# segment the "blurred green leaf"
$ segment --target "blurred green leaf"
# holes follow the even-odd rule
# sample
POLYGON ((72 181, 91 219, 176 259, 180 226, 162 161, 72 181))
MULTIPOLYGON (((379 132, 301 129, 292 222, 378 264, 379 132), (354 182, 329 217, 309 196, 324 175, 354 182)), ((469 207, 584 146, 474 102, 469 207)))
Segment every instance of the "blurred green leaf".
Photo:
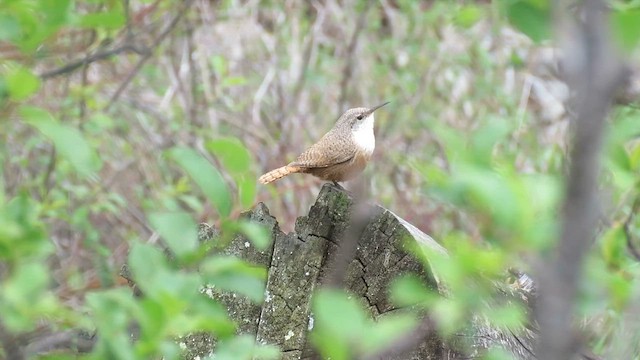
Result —
POLYGON ((21 27, 19 21, 14 17, 7 15, 9 14, 4 14, 0 13, 0 40, 10 41, 12 42, 18 39, 21 32, 21 27))
POLYGON ((221 216, 226 217, 230 214, 232 203, 228 188, 221 175, 215 167, 193 150, 188 148, 175 147, 168 151, 168 155, 182 167, 198 185, 203 192, 216 208, 221 216))
POLYGON ((228 67, 227 62, 225 58, 219 55, 215 55, 210 58, 210 62, 213 69, 216 74, 220 77, 226 76, 228 67))
POLYGON ((200 267, 201 273, 208 285, 212 285, 214 288, 233 292, 237 292, 246 296, 251 300, 257 303, 263 302, 267 274, 264 268, 252 265, 238 258, 230 256, 216 256, 207 259, 200 267))
POLYGON ((255 339, 249 335, 239 335, 228 340, 222 341, 216 345, 215 353, 205 359, 214 360, 258 360, 281 359, 281 354, 277 347, 270 345, 262 345, 256 344, 255 339))
POLYGON ((241 175, 236 178, 236 182, 238 187, 240 202, 243 207, 248 208, 254 204, 257 192, 256 177, 251 174, 247 175, 241 175))
POLYGON ((552 27, 551 11, 547 1, 533 1, 521 0, 507 6, 507 15, 511 23, 519 30, 536 42, 539 43, 550 38, 552 27))
POLYGON ((625 310, 631 299, 634 292, 634 281, 624 274, 619 272, 611 274, 609 281, 609 287, 612 300, 612 308, 616 310, 621 312, 625 310))
POLYGON ((96 329, 101 335, 99 337, 92 354, 95 358, 133 360, 137 358, 134 351, 128 327, 130 326, 133 314, 138 314, 140 310, 133 297, 130 290, 126 288, 118 288, 100 292, 88 293, 86 297, 86 303, 95 321, 96 329))
POLYGON ((6 83, 7 89, 11 98, 16 101, 25 100, 37 91, 40 87, 40 79, 29 70, 22 67, 15 67, 6 76, 6 83))
POLYGON ((242 143, 237 138, 218 138, 220 139, 211 140, 206 143, 205 147, 215 155, 222 163, 225 168, 232 173, 244 173, 251 170, 252 160, 250 153, 242 143))
POLYGON ((385 314, 381 315, 373 325, 368 327, 369 331, 365 335, 363 345, 363 352, 368 353, 375 353, 392 343, 401 337, 406 336, 407 332, 414 330, 418 324, 418 319, 414 313, 396 313, 385 314))
POLYGON ((49 272, 44 263, 34 263, 19 264, 12 272, 11 276, 4 280, 0 287, 1 291, 0 300, 0 310, 3 314, 3 320, 5 324, 13 332, 33 330, 36 325, 37 320, 45 313, 53 313, 56 309, 56 302, 52 293, 48 292, 47 288, 50 280, 49 276, 49 272))
POLYGON ((255 222, 244 220, 240 220, 229 224, 225 224, 225 230, 230 230, 235 232, 239 232, 246 236, 259 250, 263 250, 267 248, 271 242, 271 232, 263 225, 255 222))
POLYGON ((443 298, 432 306, 431 313, 435 319, 439 326, 439 328, 443 334, 448 335, 453 333, 461 327, 465 325, 463 320, 466 312, 464 303, 456 299, 449 299, 443 298))
POLYGON ((114 10, 106 12, 87 14, 83 16, 78 20, 78 24, 80 27, 91 28, 120 29, 125 23, 125 19, 124 14, 121 10, 114 10))
POLYGON ((472 26, 478 22, 482 18, 483 14, 482 10, 477 5, 473 4, 469 4, 463 6, 458 10, 454 19, 455 23, 459 25, 467 28, 472 26))
POLYGON ((611 25, 617 39, 622 47, 627 50, 632 50, 637 45, 640 38, 640 10, 635 9, 633 10, 620 10, 611 12, 611 25))
POLYGON ((197 225, 189 214, 183 212, 165 213, 154 212, 149 215, 149 221, 152 226, 162 237, 166 242, 172 252, 179 257, 192 252, 198 247, 197 238, 197 225))
POLYGON ((603 259, 609 267, 616 269, 620 269, 622 265, 626 260, 626 239, 623 227, 621 226, 614 226, 605 232, 601 239, 601 250, 603 259))
POLYGON ((221 85, 223 87, 230 87, 243 85, 247 83, 247 79, 245 77, 239 76, 231 76, 223 78, 221 85))
POLYGON ((411 306, 424 303, 433 300, 433 291, 426 288, 422 280, 417 275, 404 275, 394 280, 391 286, 391 299, 393 303, 401 307, 411 306))
POLYGON ((521 305, 515 302, 499 306, 490 306, 485 313, 487 317, 492 325, 502 329, 514 329, 522 327, 526 320, 526 316, 525 311, 521 305))
POLYGON ((54 249, 53 244, 45 238, 44 225, 37 219, 38 213, 35 201, 26 193, 22 193, 12 199, 4 206, 0 205, 0 259, 8 263, 23 262, 35 259, 39 261, 40 258, 48 256, 54 249))
POLYGON ((128 258, 128 262, 130 269, 135 281, 141 284, 148 283, 153 287, 152 281, 158 273, 163 273, 169 269, 166 257, 157 247, 149 244, 144 244, 136 242, 131 247, 128 258))
POLYGON ((102 164, 97 154, 85 139, 81 132, 76 128, 62 124, 57 121, 46 111, 40 108, 23 106, 20 112, 25 122, 36 128, 53 142, 58 153, 70 162, 77 172, 84 176, 88 176, 93 174, 100 170, 102 164))
POLYGON ((316 292, 313 298, 314 328, 312 335, 312 341, 321 352, 324 357, 338 360, 347 359, 354 355, 352 346, 354 341, 367 330, 367 317, 361 305, 352 297, 341 291, 335 290, 323 289, 316 292))

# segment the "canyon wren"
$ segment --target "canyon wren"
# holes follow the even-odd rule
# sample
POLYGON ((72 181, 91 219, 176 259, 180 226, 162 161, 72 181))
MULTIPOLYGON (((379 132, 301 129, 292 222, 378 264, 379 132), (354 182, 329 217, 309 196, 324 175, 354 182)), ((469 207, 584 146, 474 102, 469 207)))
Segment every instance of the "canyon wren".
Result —
POLYGON ((390 102, 386 102, 380 105, 370 108, 354 108, 348 110, 340 116, 334 127, 317 142, 301 154, 295 161, 266 173, 259 178, 260 183, 267 184, 293 173, 304 173, 311 174, 323 180, 331 181, 336 184, 353 178, 361 173, 370 159, 375 147, 374 124, 374 111, 390 102))

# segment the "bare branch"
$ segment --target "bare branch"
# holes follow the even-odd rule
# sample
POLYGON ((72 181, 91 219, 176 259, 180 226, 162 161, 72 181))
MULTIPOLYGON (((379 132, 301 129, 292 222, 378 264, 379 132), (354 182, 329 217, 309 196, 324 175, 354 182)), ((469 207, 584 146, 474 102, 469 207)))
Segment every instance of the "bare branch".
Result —
POLYGON ((44 72, 39 76, 43 79, 47 79, 70 73, 86 65, 94 62, 103 60, 122 53, 131 52, 139 54, 147 54, 149 51, 145 48, 141 48, 129 43, 112 49, 100 51, 86 56, 82 59, 74 61, 57 69, 44 72))
POLYGON ((582 20, 578 22, 570 20, 565 2, 556 5, 559 24, 559 38, 565 54, 566 63, 563 68, 567 82, 575 94, 575 117, 573 127, 573 142, 570 157, 570 167, 565 192, 560 240, 553 254, 543 265, 539 271, 540 287, 540 298, 536 306, 536 317, 540 326, 540 338, 536 354, 541 359, 572 359, 581 347, 579 338, 572 330, 574 307, 583 261, 593 241, 598 214, 597 180, 600 169, 599 155, 602 146, 605 118, 616 90, 623 84, 628 69, 617 56, 611 44, 607 20, 607 14, 600 0, 587 0, 582 3, 582 20))
POLYGON ((111 98, 105 109, 106 110, 109 108, 118 100, 122 93, 133 79, 138 73, 146 62, 152 55, 155 49, 160 45, 176 26, 184 15, 194 2, 194 0, 187 0, 177 14, 157 38, 153 42, 149 48, 149 50, 138 62, 130 72, 114 93, 111 98))

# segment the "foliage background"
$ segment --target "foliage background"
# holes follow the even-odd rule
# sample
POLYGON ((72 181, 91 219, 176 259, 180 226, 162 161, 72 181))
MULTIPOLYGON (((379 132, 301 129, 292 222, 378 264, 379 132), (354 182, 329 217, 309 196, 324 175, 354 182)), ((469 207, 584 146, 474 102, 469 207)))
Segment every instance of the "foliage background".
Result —
MULTIPOLYGON (((191 272, 178 272, 155 257, 152 246, 161 236, 173 251, 184 252, 183 264, 203 264, 196 254, 195 234, 183 235, 197 220, 251 233, 233 221, 240 212, 258 201, 265 201, 285 231, 291 230, 296 216, 305 213, 322 183, 307 176, 292 176, 268 187, 255 185, 258 174, 286 163, 323 134, 346 108, 392 102, 376 114, 377 151, 364 176, 374 199, 459 253, 459 268, 441 269, 458 301, 444 306, 443 327, 452 331, 477 305, 465 279, 470 273, 499 277, 509 266, 530 271, 556 238, 557 205, 561 199, 570 111, 565 106, 572 96, 557 74, 557 55, 547 39, 552 30, 545 1, 282 1, 4 0, 0 5, 0 182, 0 253, 3 296, 0 305, 4 325, 13 335, 38 328, 38 319, 49 318, 60 328, 78 325, 101 327, 100 310, 119 303, 124 317, 133 315, 132 307, 159 306, 166 314, 177 313, 159 294, 155 306, 126 300, 118 273, 133 245, 132 259, 177 273, 176 284, 196 284, 199 278, 191 272)), ((639 122, 637 109, 629 104, 640 87, 635 77, 629 83, 612 117, 602 182, 604 208, 597 244, 589 260, 579 310, 596 353, 616 352, 621 332, 638 337, 638 324, 628 320, 638 309, 638 263, 628 255, 627 239, 640 236, 639 224, 630 214, 638 196, 640 163, 639 122)), ((638 31, 638 2, 613 2, 618 38, 632 56, 638 31)), ((168 339, 187 330, 202 329, 199 325, 183 328, 177 322, 152 336, 124 357, 176 352, 168 339)), ((97 350, 109 354, 126 340, 114 340, 97 350)), ((227 327, 209 329, 237 342, 227 327)), ((208 316, 226 325, 222 311, 211 311, 208 316)), ((247 269, 249 264, 238 264, 229 271, 247 269)), ((261 287, 243 289, 251 297, 261 287)), ((509 316, 521 320, 521 310, 509 316)), ((201 312, 185 316, 197 320, 201 312)), ((167 290, 179 299, 179 290, 167 290)))

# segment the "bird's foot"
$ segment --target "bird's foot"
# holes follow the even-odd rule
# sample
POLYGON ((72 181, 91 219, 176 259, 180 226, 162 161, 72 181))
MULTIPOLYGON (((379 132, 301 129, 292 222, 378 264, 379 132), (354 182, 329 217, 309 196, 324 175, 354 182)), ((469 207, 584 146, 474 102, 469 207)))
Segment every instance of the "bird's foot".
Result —
POLYGON ((332 181, 333 185, 339 189, 342 190, 346 191, 346 189, 336 181, 332 181))

